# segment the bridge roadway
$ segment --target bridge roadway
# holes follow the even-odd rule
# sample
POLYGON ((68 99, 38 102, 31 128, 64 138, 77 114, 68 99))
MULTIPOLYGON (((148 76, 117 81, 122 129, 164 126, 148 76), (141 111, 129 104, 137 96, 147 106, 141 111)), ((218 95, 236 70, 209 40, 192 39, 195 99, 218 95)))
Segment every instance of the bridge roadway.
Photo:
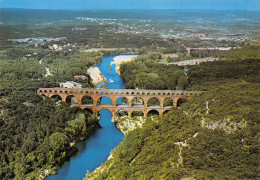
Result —
POLYGON ((69 97, 75 99, 76 104, 72 104, 72 106, 76 106, 82 109, 87 109, 91 110, 95 115, 102 109, 107 109, 111 111, 113 117, 115 117, 118 111, 122 110, 127 112, 129 117, 131 117, 134 111, 142 111, 145 117, 146 117, 151 110, 156 110, 160 116, 161 115, 172 107, 176 108, 179 100, 181 99, 185 99, 187 100, 193 96, 201 94, 204 91, 193 91, 171 90, 154 90, 132 89, 96 89, 84 88, 80 89, 74 88, 40 88, 36 91, 38 95, 43 95, 51 98, 54 96, 59 96, 62 101, 67 102, 69 97), (112 104, 98 104, 98 100, 102 97, 107 97, 111 99, 112 104), (152 98, 157 98, 161 104, 158 105, 148 106, 148 101, 152 98), (117 104, 117 99, 124 97, 128 100, 128 104, 117 104), (83 97, 89 97, 87 98, 92 99, 91 104, 82 104, 83 97), (164 101, 169 98, 172 99, 172 106, 164 106, 164 101), (137 101, 142 99, 142 103, 137 101))

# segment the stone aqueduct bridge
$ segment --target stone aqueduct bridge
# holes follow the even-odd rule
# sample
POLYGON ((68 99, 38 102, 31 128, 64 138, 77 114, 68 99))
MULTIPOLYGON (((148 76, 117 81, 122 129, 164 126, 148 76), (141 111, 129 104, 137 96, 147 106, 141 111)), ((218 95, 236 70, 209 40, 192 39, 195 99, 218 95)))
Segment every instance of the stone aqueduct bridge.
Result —
POLYGON ((50 98, 54 96, 59 96, 62 100, 62 101, 66 102, 68 97, 75 97, 77 100, 77 104, 73 106, 77 106, 83 109, 90 109, 96 116, 98 112, 102 109, 107 109, 111 111, 113 117, 115 117, 118 111, 122 110, 127 111, 129 117, 131 117, 133 111, 142 111, 146 118, 150 110, 155 110, 161 115, 172 107, 177 107, 178 99, 185 99, 187 100, 193 96, 198 95, 202 93, 202 91, 185 91, 163 90, 153 90, 131 89, 94 89, 84 88, 80 89, 68 88, 41 88, 37 90, 37 94, 46 96, 50 98), (111 98, 112 104, 98 104, 98 99, 102 97, 106 97, 111 98), (152 98, 156 98, 160 101, 160 105, 154 106, 148 106, 148 101, 152 98), (117 104, 117 99, 123 97, 127 98, 128 102, 128 105, 117 104), (92 98, 92 104, 82 104, 82 100, 84 96, 92 98), (170 98, 171 98, 173 103, 171 106, 164 106, 164 100, 170 98), (143 103, 136 104, 133 100, 137 98, 143 98, 143 103))

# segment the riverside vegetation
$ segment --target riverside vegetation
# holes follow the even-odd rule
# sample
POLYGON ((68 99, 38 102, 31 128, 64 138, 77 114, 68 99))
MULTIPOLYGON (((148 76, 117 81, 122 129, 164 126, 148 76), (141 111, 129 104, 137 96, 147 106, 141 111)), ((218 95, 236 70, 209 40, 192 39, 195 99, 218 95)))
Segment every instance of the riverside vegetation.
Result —
POLYGON ((61 51, 52 51, 45 47, 23 46, 17 47, 14 43, 1 47, 0 54, 0 134, 0 157, 1 161, 0 166, 0 179, 30 179, 43 178, 51 173, 52 174, 77 150, 73 145, 77 141, 87 138, 95 129, 100 128, 97 117, 89 113, 78 108, 69 108, 69 106, 55 98, 50 99, 39 96, 35 93, 39 87, 59 87, 58 82, 70 81, 74 81, 82 84, 82 87, 89 88, 94 87, 86 70, 90 67, 100 63, 102 55, 117 53, 127 53, 127 49, 109 51, 89 52, 80 52, 76 47, 70 50, 65 48, 61 51), (74 75, 78 74, 87 76, 88 80, 74 79, 74 75), (52 76, 45 77, 45 67, 48 67, 52 76), (26 57, 25 54, 32 54, 37 51, 37 55, 26 57))
POLYGON ((43 178, 61 165, 75 150, 72 146, 76 140, 88 137, 99 126, 95 117, 77 108, 69 108, 66 104, 36 95, 36 90, 40 87, 58 87, 57 82, 72 80, 81 83, 83 87, 94 87, 89 78, 85 81, 74 79, 73 75, 86 75, 86 69, 99 63, 103 54, 143 54, 135 61, 121 66, 121 74, 128 88, 205 90, 205 93, 183 104, 180 110, 172 110, 167 114, 152 121, 148 119, 144 126, 131 132, 114 152, 111 166, 107 166, 110 170, 96 175, 101 179, 150 179, 167 179, 187 177, 198 179, 257 179, 259 172, 259 113, 258 109, 259 69, 259 48, 251 46, 257 46, 258 42, 248 37, 259 37, 258 26, 259 12, 217 12, 208 24, 208 12, 194 12, 176 13, 172 10, 153 12, 155 19, 150 17, 151 11, 121 11, 94 12, 74 11, 1 9, 0 38, 0 179, 30 179, 43 178), (215 57, 225 61, 206 63, 195 66, 180 67, 173 65, 166 66, 161 63, 178 61, 202 57, 215 57), (227 51, 196 49, 187 54, 187 48, 216 48, 219 47, 246 48, 227 51), (103 52, 84 52, 92 48, 127 48, 103 52), (160 54, 177 53, 177 58, 164 58, 160 54), (45 77, 45 67, 49 68, 51 76, 45 77), (201 17, 204 22, 202 26, 198 26, 197 20, 201 21, 201 17), (223 16, 228 17, 229 21, 223 23, 223 16), (127 19, 113 19, 122 15, 127 19), (205 32, 206 38, 198 36, 205 32), (54 51, 54 44, 60 48, 54 51), (101 18, 87 18, 88 16, 99 17, 101 18), (174 22, 168 22, 169 16, 174 22), (243 14, 247 15, 245 22, 243 14), (138 19, 145 16, 144 20, 138 19))
MULTIPOLYGON (((111 157, 97 170, 86 175, 86 179, 259 179, 259 148, 260 150, 259 136, 260 128, 259 123, 259 101, 260 75, 259 71, 260 65, 259 58, 260 60, 259 48, 247 48, 249 49, 234 50, 228 51, 222 61, 203 63, 199 65, 187 67, 188 85, 185 89, 194 90, 202 90, 207 91, 202 94, 191 99, 187 102, 182 104, 180 109, 172 109, 166 114, 160 117, 148 118, 141 128, 137 128, 129 133, 121 144, 112 153, 111 157)), ((126 63, 119 69, 124 69, 123 78, 129 86, 134 86, 133 82, 138 85, 138 75, 144 73, 137 67, 147 66, 146 64, 152 60, 146 57, 142 62, 138 60, 126 63), (137 72, 133 78, 133 69, 137 72)), ((154 70, 153 72, 159 79, 164 72, 154 70)), ((142 84, 146 87, 151 86, 150 81, 146 81, 142 84)), ((145 73, 150 73, 150 68, 144 68, 145 73)))
POLYGON ((72 77, 76 73, 83 72, 83 69, 87 69, 90 65, 94 65, 98 62, 94 59, 101 56, 99 54, 83 53, 76 57, 73 53, 66 58, 61 62, 60 57, 52 58, 52 56, 44 58, 42 64, 39 63, 37 58, 24 58, 24 53, 18 53, 24 49, 22 48, 14 54, 6 52, 0 62, 0 110, 0 125, 1 129, 0 136, 0 157, 1 161, 0 166, 0 179, 31 179, 42 178, 50 173, 54 173, 56 168, 60 166, 77 149, 72 146, 77 141, 88 137, 95 129, 99 128, 97 118, 93 115, 78 108, 71 108, 63 102, 57 101, 58 99, 50 99, 39 96, 35 93, 39 87, 56 87, 60 85, 56 82, 67 80, 73 80, 82 83, 84 87, 93 87, 90 80, 86 81, 76 80, 72 77), (50 67, 53 76, 44 77, 45 65, 50 67), (72 62, 70 59, 73 55, 76 61, 69 67, 72 62), (15 54, 17 57, 10 56, 15 54), (54 61, 50 62, 51 58, 54 61))

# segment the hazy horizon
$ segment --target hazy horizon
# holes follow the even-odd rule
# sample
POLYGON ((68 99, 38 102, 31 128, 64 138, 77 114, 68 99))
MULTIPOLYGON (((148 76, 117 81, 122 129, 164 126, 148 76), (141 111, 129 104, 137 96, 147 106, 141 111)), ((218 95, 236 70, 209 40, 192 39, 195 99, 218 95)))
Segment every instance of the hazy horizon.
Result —
POLYGON ((230 10, 210 9, 176 9, 172 8, 166 9, 155 9, 157 8, 151 9, 104 9, 106 8, 102 9, 51 9, 37 8, 39 9, 33 8, 24 8, 8 7, 0 7, 0 9, 6 9, 13 10, 17 9, 22 10, 45 10, 62 11, 112 11, 114 10, 118 11, 123 10, 127 10, 132 11, 130 10, 137 11, 143 11, 148 10, 146 11, 161 10, 178 10, 183 11, 181 10, 188 11, 247 11, 260 12, 260 10, 246 10, 248 9, 242 10, 230 10))
POLYGON ((0 8, 17 9, 35 9, 58 10, 110 10, 119 9, 148 10, 164 9, 183 10, 229 10, 256 11, 260 11, 260 0, 144 0, 140 1, 134 0, 81 0, 76 0, 72 1, 66 0, 47 0, 43 1, 39 0, 2 0, 0 3, 0 8))

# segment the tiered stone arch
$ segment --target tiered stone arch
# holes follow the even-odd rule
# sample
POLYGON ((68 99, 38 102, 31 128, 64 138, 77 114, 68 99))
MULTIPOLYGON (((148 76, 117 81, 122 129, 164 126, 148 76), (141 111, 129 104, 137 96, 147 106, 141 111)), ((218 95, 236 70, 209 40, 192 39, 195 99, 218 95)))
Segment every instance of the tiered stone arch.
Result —
POLYGON ((113 115, 113 111, 112 113, 111 109, 103 107, 101 109, 100 107, 96 113, 96 115, 100 115, 99 114, 101 110, 106 110, 110 112, 112 116, 112 117, 116 117, 113 115))
POLYGON ((116 116, 122 117, 120 116, 129 116, 129 112, 127 110, 123 109, 119 109, 118 111, 117 109, 116 116))
POLYGON ((91 109, 93 108, 85 108, 81 110, 91 113, 89 114, 94 114, 93 110, 91 109))
POLYGON ((179 99, 188 99, 195 95, 198 95, 202 93, 202 91, 183 91, 163 90, 159 90, 125 89, 95 89, 85 88, 81 89, 63 88, 41 88, 36 92, 40 95, 46 96, 50 98, 53 96, 59 96, 62 100, 62 101, 66 102, 67 97, 71 96, 75 97, 78 102, 76 106, 80 107, 81 109, 88 108, 93 111, 94 114, 97 114, 99 110, 104 109, 108 109, 112 114, 114 118, 118 110, 123 109, 128 112, 128 116, 131 116, 133 111, 140 110, 142 111, 145 117, 148 115, 149 111, 153 109, 159 112, 159 115, 161 115, 172 107, 177 107, 179 99), (128 101, 128 106, 121 107, 116 105, 117 100, 121 97, 125 97, 128 101), (154 107, 148 107, 148 101, 152 98, 156 98, 160 101, 160 106, 154 107), (98 105, 98 99, 106 96, 111 99, 112 104, 104 104, 98 105), (142 98, 143 103, 136 106, 132 106, 135 98, 142 98), (168 98, 172 99, 172 106, 164 106, 164 101, 168 98), (94 103, 84 104, 83 99, 84 97, 88 97, 92 98, 92 102, 94 103))
POLYGON ((131 107, 136 106, 145 105, 145 101, 144 98, 137 96, 138 97, 131 98, 130 101, 129 106, 131 107), (140 103, 138 103, 134 104, 134 101, 138 101, 139 100, 140 102, 140 98, 142 102, 140 103))
POLYGON ((147 116, 152 115, 150 114, 154 115, 152 114, 160 115, 160 112, 159 111, 155 109, 152 109, 148 111, 147 116))
POLYGON ((131 106, 129 104, 131 99, 128 98, 123 96, 121 96, 117 98, 116 101, 116 106, 125 105, 131 106), (122 102, 123 101, 125 101, 126 99, 127 103, 122 102), (121 100, 121 103, 118 102, 120 102, 121 100))
POLYGON ((130 114, 129 113, 129 117, 131 117, 135 116, 135 113, 141 113, 136 115, 138 116, 142 116, 147 117, 145 112, 143 111, 145 110, 137 109, 136 110, 132 110, 130 114))
POLYGON ((163 107, 172 106, 174 106, 174 98, 170 97, 165 97, 161 100, 163 101, 161 102, 163 107), (167 101, 168 100, 171 102, 167 103, 167 101))
POLYGON ((72 94, 71 94, 67 96, 65 102, 67 104, 74 106, 78 106, 79 104, 79 99, 78 99, 72 94))
POLYGON ((88 95, 84 95, 81 99, 81 102, 82 106, 91 105, 93 105, 93 101, 94 102, 92 97, 88 95))
POLYGON ((157 101, 157 104, 154 106, 158 106, 161 107, 161 103, 162 99, 154 96, 153 96, 149 98, 148 97, 147 103, 147 107, 153 106, 154 105, 149 105, 149 102, 153 103, 150 101, 157 101))
MULTIPOLYGON (((51 99, 55 99, 62 100, 62 97, 59 95, 54 94, 50 96, 51 99)), ((44 95, 47 97, 49 96, 44 95)))

